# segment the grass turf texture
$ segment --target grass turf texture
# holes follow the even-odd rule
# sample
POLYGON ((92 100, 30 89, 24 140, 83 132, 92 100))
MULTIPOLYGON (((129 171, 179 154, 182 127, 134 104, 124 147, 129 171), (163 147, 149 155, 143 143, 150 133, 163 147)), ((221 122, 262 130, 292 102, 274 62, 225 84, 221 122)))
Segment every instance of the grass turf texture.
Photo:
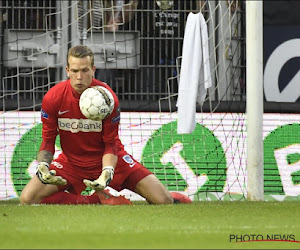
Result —
POLYGON ((192 204, 166 205, 149 205, 143 202, 137 202, 132 206, 71 205, 60 206, 56 205, 20 206, 17 200, 0 201, 0 248, 9 249, 122 249, 199 249, 203 248, 242 249, 300 249, 300 243, 284 242, 256 242, 236 243, 230 242, 230 235, 260 234, 264 236, 276 234, 287 235, 295 234, 295 240, 300 242, 300 215, 299 202, 288 201, 284 202, 248 202, 244 201, 238 202, 196 202, 192 204))

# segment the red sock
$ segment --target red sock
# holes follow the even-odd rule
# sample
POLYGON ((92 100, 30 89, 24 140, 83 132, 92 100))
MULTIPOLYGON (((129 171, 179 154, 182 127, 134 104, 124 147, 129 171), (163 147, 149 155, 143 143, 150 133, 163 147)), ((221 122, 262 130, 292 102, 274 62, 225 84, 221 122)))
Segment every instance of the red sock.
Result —
POLYGON ((55 193, 43 199, 40 203, 43 204, 63 204, 67 205, 76 204, 99 204, 101 203, 99 197, 96 195, 87 196, 85 195, 78 195, 70 193, 64 192, 65 191, 62 191, 55 193))

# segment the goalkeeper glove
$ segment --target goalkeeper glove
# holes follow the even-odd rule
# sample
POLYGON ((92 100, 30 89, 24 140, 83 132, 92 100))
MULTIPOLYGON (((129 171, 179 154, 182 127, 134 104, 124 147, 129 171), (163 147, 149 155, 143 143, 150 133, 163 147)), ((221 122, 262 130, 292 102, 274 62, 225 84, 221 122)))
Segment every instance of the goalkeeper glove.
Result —
POLYGON ((37 171, 36 174, 37 176, 43 184, 62 185, 66 185, 67 183, 67 181, 60 176, 54 176, 56 175, 56 171, 54 170, 50 170, 49 172, 49 164, 45 162, 40 162, 37 167, 37 171))
POLYGON ((90 189, 98 190, 102 190, 106 188, 112 180, 113 178, 114 172, 114 168, 111 166, 107 166, 102 169, 102 173, 101 174, 97 180, 92 181, 85 179, 83 181, 86 186, 92 188, 90 189))

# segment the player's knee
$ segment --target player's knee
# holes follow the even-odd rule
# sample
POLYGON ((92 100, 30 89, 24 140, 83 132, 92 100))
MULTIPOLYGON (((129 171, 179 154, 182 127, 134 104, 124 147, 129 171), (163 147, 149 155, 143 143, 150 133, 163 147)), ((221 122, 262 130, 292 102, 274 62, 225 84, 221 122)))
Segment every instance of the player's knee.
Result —
POLYGON ((173 199, 171 195, 165 194, 166 195, 162 195, 158 197, 155 199, 154 200, 152 203, 153 204, 161 205, 164 204, 173 204, 173 199))
POLYGON ((159 180, 154 174, 151 174, 142 179, 136 186, 135 191, 137 193, 144 197, 150 204, 158 204, 156 205, 163 204, 171 204, 173 203, 173 199, 171 195, 159 180))
POLYGON ((173 198, 170 196, 166 196, 167 197, 164 197, 162 205, 163 204, 173 204, 173 198))
POLYGON ((23 193, 21 193, 20 198, 20 204, 23 205, 27 204, 31 204, 30 201, 31 203, 29 196, 23 193))
POLYGON ((22 192, 20 196, 20 204, 22 205, 26 205, 35 204, 39 203, 35 197, 31 194, 26 192, 22 192))

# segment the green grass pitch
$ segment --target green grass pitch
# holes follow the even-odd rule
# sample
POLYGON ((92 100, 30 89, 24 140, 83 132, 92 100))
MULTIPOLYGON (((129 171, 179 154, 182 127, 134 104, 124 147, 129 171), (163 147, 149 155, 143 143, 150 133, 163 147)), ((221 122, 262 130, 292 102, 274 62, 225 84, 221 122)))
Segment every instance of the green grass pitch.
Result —
POLYGON ((18 205, 18 200, 0 201, 0 248, 5 249, 210 249, 300 249, 300 204, 294 201, 280 202, 248 202, 244 201, 228 202, 223 201, 217 202, 196 202, 192 204, 164 205, 149 205, 143 202, 136 202, 131 206, 72 205, 52 205, 22 206, 18 205), (236 242, 230 240, 231 235, 261 235, 265 237, 280 237, 294 235, 294 240, 299 242, 271 241, 236 242))

